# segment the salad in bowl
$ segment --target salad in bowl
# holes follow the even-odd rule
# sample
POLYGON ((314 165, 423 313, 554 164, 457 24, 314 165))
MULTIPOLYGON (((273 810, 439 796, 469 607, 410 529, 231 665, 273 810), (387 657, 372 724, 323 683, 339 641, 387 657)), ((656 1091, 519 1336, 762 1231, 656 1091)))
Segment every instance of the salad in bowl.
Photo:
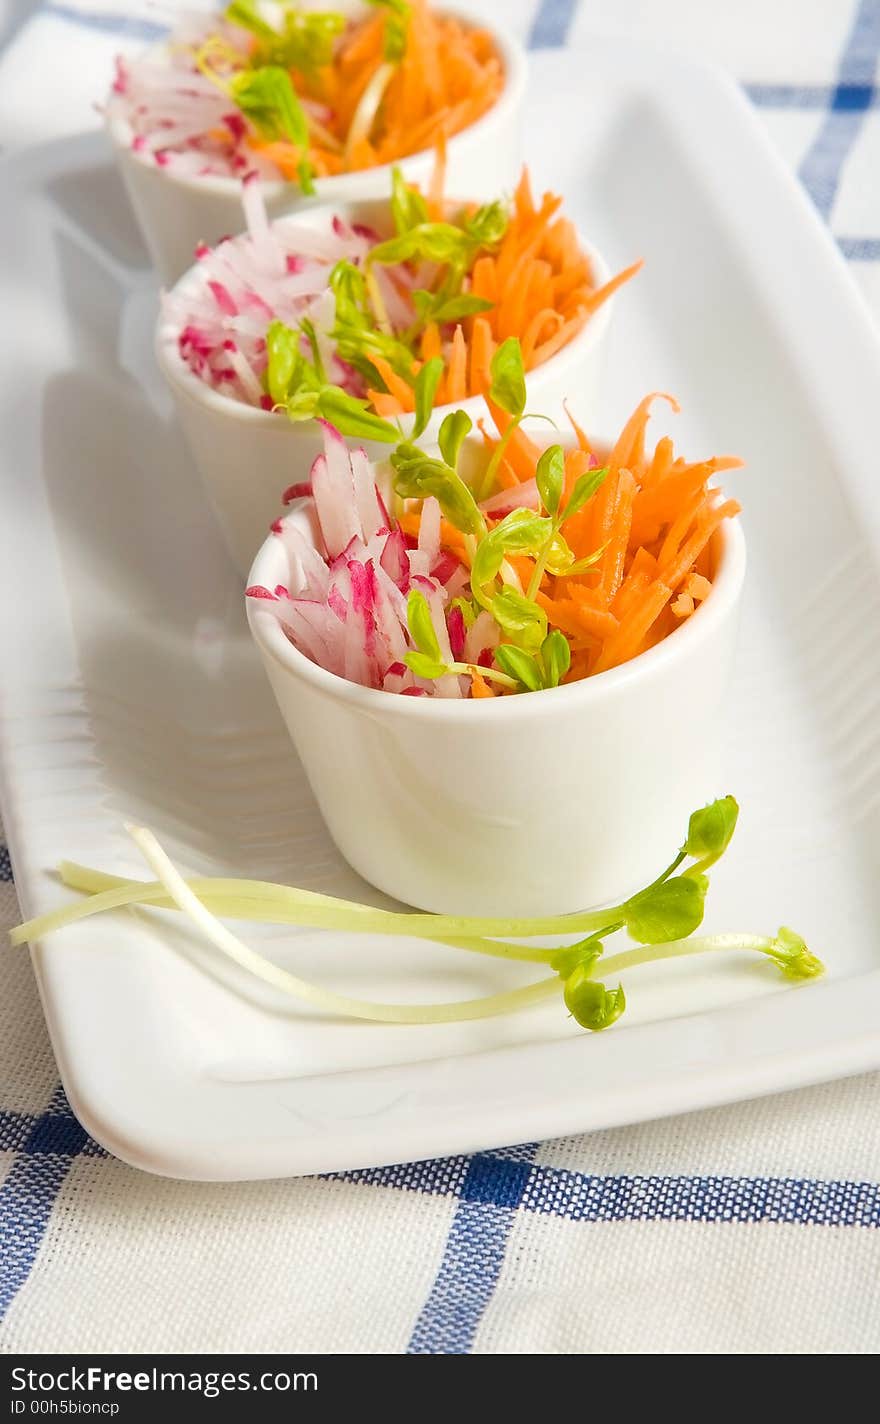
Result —
POLYGON ((591 439, 576 421, 567 435, 524 427, 524 384, 509 349, 496 355, 487 405, 497 433, 476 438, 464 411, 446 415, 436 449, 402 440, 386 467, 375 467, 327 424, 308 490, 300 490, 255 559, 247 592, 248 617, 273 689, 332 836, 355 869, 385 892, 423 909, 491 916, 502 901, 522 916, 572 910, 630 890, 649 871, 688 810, 715 792, 719 715, 727 689, 745 561, 737 504, 717 487, 716 476, 740 464, 733 456, 689 461, 676 456, 669 436, 647 448, 645 429, 654 397, 645 398, 614 442, 591 439))
POLYGON ((365 441, 375 459, 406 435, 435 439, 447 410, 459 406, 478 418, 496 351, 515 335, 533 408, 561 417, 564 391, 578 388, 587 419, 593 418, 610 297, 638 270, 638 263, 611 277, 600 255, 580 235, 553 193, 536 200, 525 173, 511 198, 480 202, 446 198, 441 160, 425 193, 394 169, 390 194, 382 199, 322 208, 269 221, 256 177, 241 185, 248 231, 213 248, 202 246, 194 267, 163 299, 156 350, 185 434, 232 554, 244 572, 277 512, 279 491, 305 480, 322 441, 316 418, 329 419, 345 436, 365 441))
POLYGON ((188 265, 197 242, 213 242, 238 229, 238 181, 255 170, 265 184, 270 211, 281 212, 313 202, 369 197, 386 190, 389 165, 400 162, 412 177, 426 177, 435 145, 448 142, 451 175, 459 192, 478 191, 492 182, 512 182, 519 162, 520 114, 525 83, 525 60, 517 43, 500 28, 473 24, 464 11, 436 10, 424 0, 375 0, 322 8, 263 0, 232 0, 221 13, 183 13, 168 39, 134 60, 119 59, 105 110, 108 129, 148 245, 163 280, 175 280, 188 265))

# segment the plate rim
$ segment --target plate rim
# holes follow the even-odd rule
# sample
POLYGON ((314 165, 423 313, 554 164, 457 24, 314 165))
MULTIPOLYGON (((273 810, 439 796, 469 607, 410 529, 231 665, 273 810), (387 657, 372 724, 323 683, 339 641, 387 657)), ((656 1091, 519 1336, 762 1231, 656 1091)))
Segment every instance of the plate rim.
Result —
MULTIPOLYGON (((237 1180, 349 1170, 501 1146, 531 1138, 551 1138, 713 1106, 865 1071, 880 1065, 880 970, 861 973, 854 1004, 849 977, 724 1007, 622 1028, 616 1035, 567 1039, 487 1050, 434 1060, 275 1081, 271 1095, 291 1126, 298 1117, 306 1129, 282 1137, 190 1142, 168 1130, 167 1115, 157 1120, 159 1082, 180 1096, 180 1081, 153 1060, 145 1097, 117 1101, 90 1064, 75 1061, 68 1055, 57 959, 39 942, 31 951, 47 1022, 67 1095, 83 1126, 116 1157, 153 1173, 197 1180, 237 1180), (331 1120, 345 1128, 334 1136, 313 1129, 325 1111, 329 1077, 345 1090, 352 1076, 365 1088, 370 1110, 331 1120), (598 1078, 598 1096, 559 1095, 552 1088, 570 1074, 598 1078), (511 1061, 530 1078, 512 1106, 508 1090, 511 1061), (660 1048, 651 1076, 644 1074, 645 1052, 631 1053, 635 1034, 647 1049, 660 1048)), ((817 380, 822 354, 800 342, 803 380, 814 393, 832 449, 840 448, 839 477, 864 524, 875 557, 880 549, 880 507, 856 477, 854 426, 839 411, 855 411, 875 387, 872 368, 880 375, 880 340, 845 260, 734 80, 714 67, 678 57, 674 65, 689 81, 668 95, 669 112, 682 123, 693 110, 695 88, 702 92, 700 151, 732 134, 733 154, 747 152, 751 165, 747 178, 736 164, 725 175, 726 188, 761 189, 771 251, 761 261, 771 267, 789 253, 786 235, 797 229, 799 264, 820 274, 820 313, 810 319, 843 330, 848 355, 830 382, 817 380), (832 400, 838 404, 837 421, 827 418, 832 400)), ((6 733, 7 714, 0 705, 0 786, 16 886, 26 914, 40 907, 42 866, 33 867, 13 762, 15 743, 6 733)), ((101 131, 56 140, 0 159, 0 190, 19 176, 28 184, 77 162, 113 163, 101 131)), ((40 554, 51 615, 63 615, 60 561, 53 534, 40 554)), ((33 560, 0 527, 0 579, 15 584, 33 560)), ((657 47, 626 42, 599 36, 591 52, 626 53, 631 70, 649 69, 657 47)), ((803 312, 792 306, 792 292, 782 291, 780 324, 803 325, 803 312)), ((584 53, 571 49, 551 61, 583 65, 584 53)), ((72 672, 78 663, 71 630, 66 650, 72 672)), ((533 69, 541 68, 541 55, 531 57, 533 69)))

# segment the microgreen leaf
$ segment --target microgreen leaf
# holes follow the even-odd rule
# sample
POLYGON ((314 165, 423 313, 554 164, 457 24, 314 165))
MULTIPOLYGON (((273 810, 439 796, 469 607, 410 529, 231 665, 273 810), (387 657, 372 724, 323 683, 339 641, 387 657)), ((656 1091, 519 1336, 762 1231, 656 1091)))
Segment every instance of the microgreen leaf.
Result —
POLYGON ((525 508, 516 508, 502 519, 488 537, 506 553, 533 554, 538 551, 551 533, 551 525, 549 520, 525 508))
POLYGON ((485 531, 485 522, 469 489, 453 469, 443 461, 430 457, 409 442, 402 442, 391 456, 391 463, 395 471, 395 489, 404 498, 425 498, 432 495, 437 499, 445 516, 454 527, 466 534, 479 535, 485 531))
POLYGON ((471 586, 475 596, 484 603, 483 590, 492 583, 498 574, 507 554, 536 554, 545 546, 552 532, 551 521, 523 508, 517 508, 509 513, 480 543, 474 556, 471 571, 471 586))
POLYGON ((281 140, 289 142, 300 150, 301 156, 298 168, 300 184, 304 193, 313 193, 312 169, 308 156, 310 138, 306 115, 287 70, 275 64, 256 69, 244 70, 232 76, 228 81, 229 92, 236 105, 264 137, 272 141, 281 140))
POLYGON ((539 649, 547 636, 547 616, 544 610, 513 588, 505 586, 491 599, 491 612, 502 631, 519 646, 532 653, 539 649))
POLYGON ((597 491, 606 479, 608 472, 607 468, 603 467, 587 471, 576 480, 570 497, 562 514, 563 523, 577 513, 597 491))
POLYGON ((422 222, 416 226, 371 248, 368 255, 368 262, 390 265, 416 260, 446 263, 467 255, 469 244, 466 232, 452 224, 441 222, 422 222))
POLYGON ((391 210, 396 232, 399 236, 427 222, 429 217, 426 201, 414 187, 408 183, 399 167, 395 166, 392 171, 392 185, 391 210))
MULTIPOLYGON (((439 301, 433 297, 421 314, 424 321, 432 321, 440 325, 459 321, 469 316, 475 315, 492 309, 496 303, 469 293, 462 292, 447 299, 442 298, 441 292, 439 301)), ((417 297, 422 294, 417 292, 413 295, 417 297)))
POLYGON ((579 965, 570 974, 564 985, 564 1001, 569 1011, 580 1026, 593 1031, 600 1031, 612 1025, 625 1012, 626 1000, 622 984, 613 990, 606 989, 605 985, 593 979, 587 966, 579 965))
POLYGON ((356 326, 366 325, 370 319, 367 309, 366 287, 363 271, 348 259, 341 259, 332 268, 328 279, 330 288, 334 295, 336 319, 339 323, 356 326))
POLYGON ((385 443, 394 443, 400 439, 400 430, 396 425, 376 415, 365 401, 347 394, 339 386, 327 385, 319 393, 317 403, 317 413, 334 425, 343 435, 357 439, 370 439, 385 443))
POLYGON ((392 63, 399 63, 405 54, 411 7, 407 0, 366 0, 367 3, 375 8, 387 9, 387 14, 383 46, 384 59, 392 63))
POLYGON ((443 662, 432 657, 428 654, 417 651, 409 651, 404 656, 404 662, 417 676, 426 680, 433 681, 447 674, 449 670, 443 662))
POLYGON ((285 8, 283 33, 274 28, 262 15, 255 0, 235 0, 226 7, 223 18, 254 35, 260 41, 250 63, 269 63, 310 74, 332 61, 334 43, 345 27, 345 17, 337 12, 310 12, 291 6, 285 8))
POLYGON ((607 546, 607 542, 591 554, 566 566, 550 570, 560 577, 569 577, 579 575, 594 567, 601 558, 607 546))
POLYGON ((228 4, 224 12, 224 18, 229 22, 247 30, 265 42, 271 44, 275 43, 279 38, 278 32, 261 17, 255 0, 233 0, 233 3, 228 4))
POLYGON ((557 576, 567 574, 574 564, 574 554, 561 533, 556 533, 549 542, 546 551, 544 562, 547 570, 557 576))
POLYGON ((284 33, 280 44, 274 52, 277 56, 277 62, 305 74, 311 74, 332 62, 335 41, 345 28, 346 19, 343 14, 336 12, 314 12, 291 6, 286 9, 284 17, 284 33))
POLYGON ((464 623, 466 629, 471 628, 476 620, 477 612, 473 603, 468 599, 461 596, 457 596, 451 600, 448 606, 449 613, 454 609, 458 609, 461 613, 464 623))
POLYGON ((455 410, 445 416, 438 433, 438 444, 446 464, 455 470, 462 443, 474 425, 470 417, 464 410, 455 410))
POLYGON ((315 389, 306 387, 302 387, 288 395, 285 405, 288 418, 294 423, 313 418, 318 414, 319 391, 315 389))
POLYGON ((419 590, 413 589, 409 594, 407 604, 407 621, 411 637, 418 651, 442 666, 442 661, 439 644, 426 598, 419 590))
POLYGON ((310 319, 303 317, 299 323, 299 329, 308 342, 311 353, 312 363, 319 379, 323 385, 326 381, 326 375, 315 326, 310 319))
POLYGON ((540 691, 543 686, 541 671, 535 658, 519 648, 509 644, 500 644, 494 651, 494 659, 499 668, 524 686, 529 691, 540 691))
POLYGON ((691 815, 685 847, 687 854, 697 860, 716 861, 726 850, 735 831, 739 810, 738 804, 733 796, 727 795, 696 811, 691 815))
POLYGON ((569 643, 564 634, 556 628, 547 635, 541 647, 541 657, 545 672, 545 686, 550 687, 557 687, 569 669, 571 661, 571 652, 569 643))
POLYGON ((622 906, 628 932, 633 939, 644 944, 658 944, 689 936, 702 923, 708 880, 705 876, 680 876, 646 888, 634 896, 622 906))
POLYGON ((496 350, 492 358, 490 368, 491 381, 489 395, 490 400, 511 416, 520 417, 525 410, 526 396, 526 386, 521 347, 518 338, 512 337, 504 341, 496 350))
POLYGON ((613 932, 621 926, 613 925, 608 927, 608 931, 603 930, 571 945, 562 947, 551 956, 550 965, 564 981, 580 966, 590 971, 604 952, 604 945, 600 935, 607 932, 613 932))
POLYGON ((405 345, 390 334, 377 330, 368 325, 374 318, 366 317, 351 324, 339 320, 338 315, 332 333, 339 357, 355 366, 366 378, 370 385, 382 387, 383 383, 377 369, 372 363, 372 356, 381 355, 397 374, 411 385, 415 384, 412 374, 412 353, 405 345))
POLYGON ((508 209, 503 202, 496 200, 480 207, 465 223, 465 229, 475 245, 480 247, 491 248, 500 242, 506 231, 509 221, 508 209))
POLYGON ((810 952, 803 938, 790 929, 782 926, 770 947, 765 952, 769 958, 775 962, 785 976, 794 980, 806 979, 820 976, 824 971, 824 966, 820 960, 810 952))
POLYGON ((412 438, 417 439, 425 429, 430 419, 438 386, 444 370, 443 360, 439 357, 434 357, 421 367, 416 378, 414 390, 415 410, 415 421, 412 432, 412 438))
POLYGON ((299 384, 298 376, 303 366, 303 359, 300 350, 300 334, 278 320, 273 320, 266 333, 266 341, 268 362, 267 369, 267 385, 269 394, 276 405, 286 403, 290 394, 299 384))
POLYGON ((551 516, 555 516, 558 510, 564 482, 564 453, 561 446, 553 445, 544 450, 538 461, 536 469, 536 484, 544 507, 551 516))

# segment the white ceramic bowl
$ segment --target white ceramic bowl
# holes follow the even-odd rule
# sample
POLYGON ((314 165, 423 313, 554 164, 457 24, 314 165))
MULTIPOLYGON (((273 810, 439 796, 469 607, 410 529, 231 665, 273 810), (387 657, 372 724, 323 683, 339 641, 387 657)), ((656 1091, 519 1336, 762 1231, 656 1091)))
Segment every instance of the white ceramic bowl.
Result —
MULTIPOLYGON (((176 172, 173 166, 159 167, 150 155, 133 152, 131 126, 120 116, 110 116, 107 127, 128 193, 162 284, 171 285, 191 265, 196 246, 202 241, 212 246, 224 236, 241 232, 243 225, 240 179, 221 176, 197 177, 176 172)), ((527 77, 527 61, 522 47, 504 26, 493 21, 489 29, 504 68, 505 84, 496 104, 475 123, 449 140, 447 159, 447 188, 449 192, 497 193, 514 185, 522 162, 522 113, 527 77)), ((296 185, 279 180, 262 185, 268 209, 272 217, 324 203, 336 205, 358 199, 378 197, 390 191, 391 164, 318 179, 313 197, 304 196, 296 185)), ((434 168, 434 152, 427 150, 397 160, 407 179, 426 185, 434 168)), ((443 10, 473 24, 474 17, 456 6, 443 6, 443 10)), ((160 56, 165 46, 155 46, 160 56)))
MULTIPOLYGON (((353 684, 313 664, 288 641, 274 617, 249 600, 248 618, 279 706, 329 830, 342 855, 364 879, 397 899, 428 911, 484 916, 561 914, 617 901, 659 875, 685 837, 690 812, 730 789, 718 781, 718 727, 730 676, 745 563, 744 539, 738 521, 726 520, 715 537, 717 572, 707 601, 664 641, 627 664, 561 688, 486 701, 402 697, 353 684)), ((288 581, 288 558, 280 539, 269 537, 253 564, 249 583, 272 587, 288 581)))
MULTIPOLYGON (((292 423, 282 414, 263 411, 216 391, 192 372, 178 350, 179 327, 160 318, 156 339, 157 361, 174 398, 176 411, 205 490, 237 567, 245 576, 270 524, 281 511, 281 496, 289 486, 307 480, 313 460, 323 446, 315 421, 292 423)), ((608 299, 569 344, 527 375, 527 410, 564 422, 563 400, 570 398, 578 418, 587 428, 595 424, 599 405, 602 347, 615 297, 608 299)), ((277 220, 278 224, 330 228, 334 215, 372 226, 384 237, 390 230, 389 204, 386 198, 310 209, 277 220)), ((452 408, 466 409, 474 422, 487 414, 482 396, 436 408, 420 443, 434 442, 444 415, 452 408)), ((592 263, 597 285, 603 285, 611 276, 601 256, 579 235, 580 245, 592 263)), ((175 287, 175 292, 186 292, 207 280, 202 265, 197 262, 175 287)), ((365 445, 372 460, 386 459, 389 446, 366 440, 365 445)), ((412 417, 402 417, 400 423, 405 434, 412 426, 412 417)))

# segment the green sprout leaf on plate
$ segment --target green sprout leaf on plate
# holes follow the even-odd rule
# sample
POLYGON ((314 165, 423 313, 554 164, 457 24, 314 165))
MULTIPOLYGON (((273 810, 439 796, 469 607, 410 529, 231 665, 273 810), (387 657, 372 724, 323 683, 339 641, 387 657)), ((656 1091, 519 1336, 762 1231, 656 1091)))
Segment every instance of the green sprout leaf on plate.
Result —
POLYGON ((820 975, 825 971, 822 962, 810 952, 803 938, 789 928, 782 926, 771 944, 764 952, 780 969, 785 976, 793 980, 810 979, 820 975))
POLYGON ((631 937, 641 943, 652 945, 686 937, 694 932, 702 922, 708 881, 705 876, 691 877, 681 876, 647 888, 627 901, 623 907, 627 930, 631 937))
MULTIPOLYGON (((612 1026, 626 1009, 623 983, 610 990, 595 975, 601 963, 603 979, 647 964, 711 953, 748 952, 770 961, 787 978, 803 982, 823 973, 823 965, 796 932, 783 926, 775 936, 729 933, 695 937, 687 926, 699 923, 708 882, 700 873, 673 874, 693 854, 724 852, 733 822, 729 797, 701 810, 685 844, 659 878, 625 903, 602 910, 557 916, 485 918, 385 910, 279 884, 221 877, 184 880, 148 829, 131 827, 129 832, 156 877, 153 881, 126 879, 65 861, 58 869, 63 883, 86 897, 18 926, 9 936, 13 946, 33 941, 96 913, 138 905, 163 916, 169 909, 183 912, 214 948, 275 989, 333 1015, 400 1024, 455 1022, 522 1010, 560 995, 578 1025, 594 1033, 612 1026), (494 958, 543 966, 545 976, 518 988, 455 1003, 393 1004, 354 999, 305 980, 254 951, 232 934, 218 918, 309 926, 318 929, 419 939, 494 958), (624 929, 641 942, 612 956, 605 955, 606 940, 624 929), (575 943, 547 948, 537 940, 580 935, 575 943)), ((425 596, 413 590, 407 605, 414 648, 407 657, 419 676, 431 677, 442 664, 438 641, 425 596)), ((467 671, 454 665, 444 672, 467 671)))
POLYGON ((738 804, 732 796, 726 796, 693 813, 690 819, 685 851, 701 864, 702 870, 716 862, 727 849, 735 830, 739 812, 738 804))
POLYGON ((595 1032, 608 1028, 620 1018, 627 1006, 623 985, 618 985, 616 989, 608 990, 605 985, 591 978, 588 968, 577 966, 565 981, 563 992, 564 1002, 569 1012, 580 1026, 595 1032))

